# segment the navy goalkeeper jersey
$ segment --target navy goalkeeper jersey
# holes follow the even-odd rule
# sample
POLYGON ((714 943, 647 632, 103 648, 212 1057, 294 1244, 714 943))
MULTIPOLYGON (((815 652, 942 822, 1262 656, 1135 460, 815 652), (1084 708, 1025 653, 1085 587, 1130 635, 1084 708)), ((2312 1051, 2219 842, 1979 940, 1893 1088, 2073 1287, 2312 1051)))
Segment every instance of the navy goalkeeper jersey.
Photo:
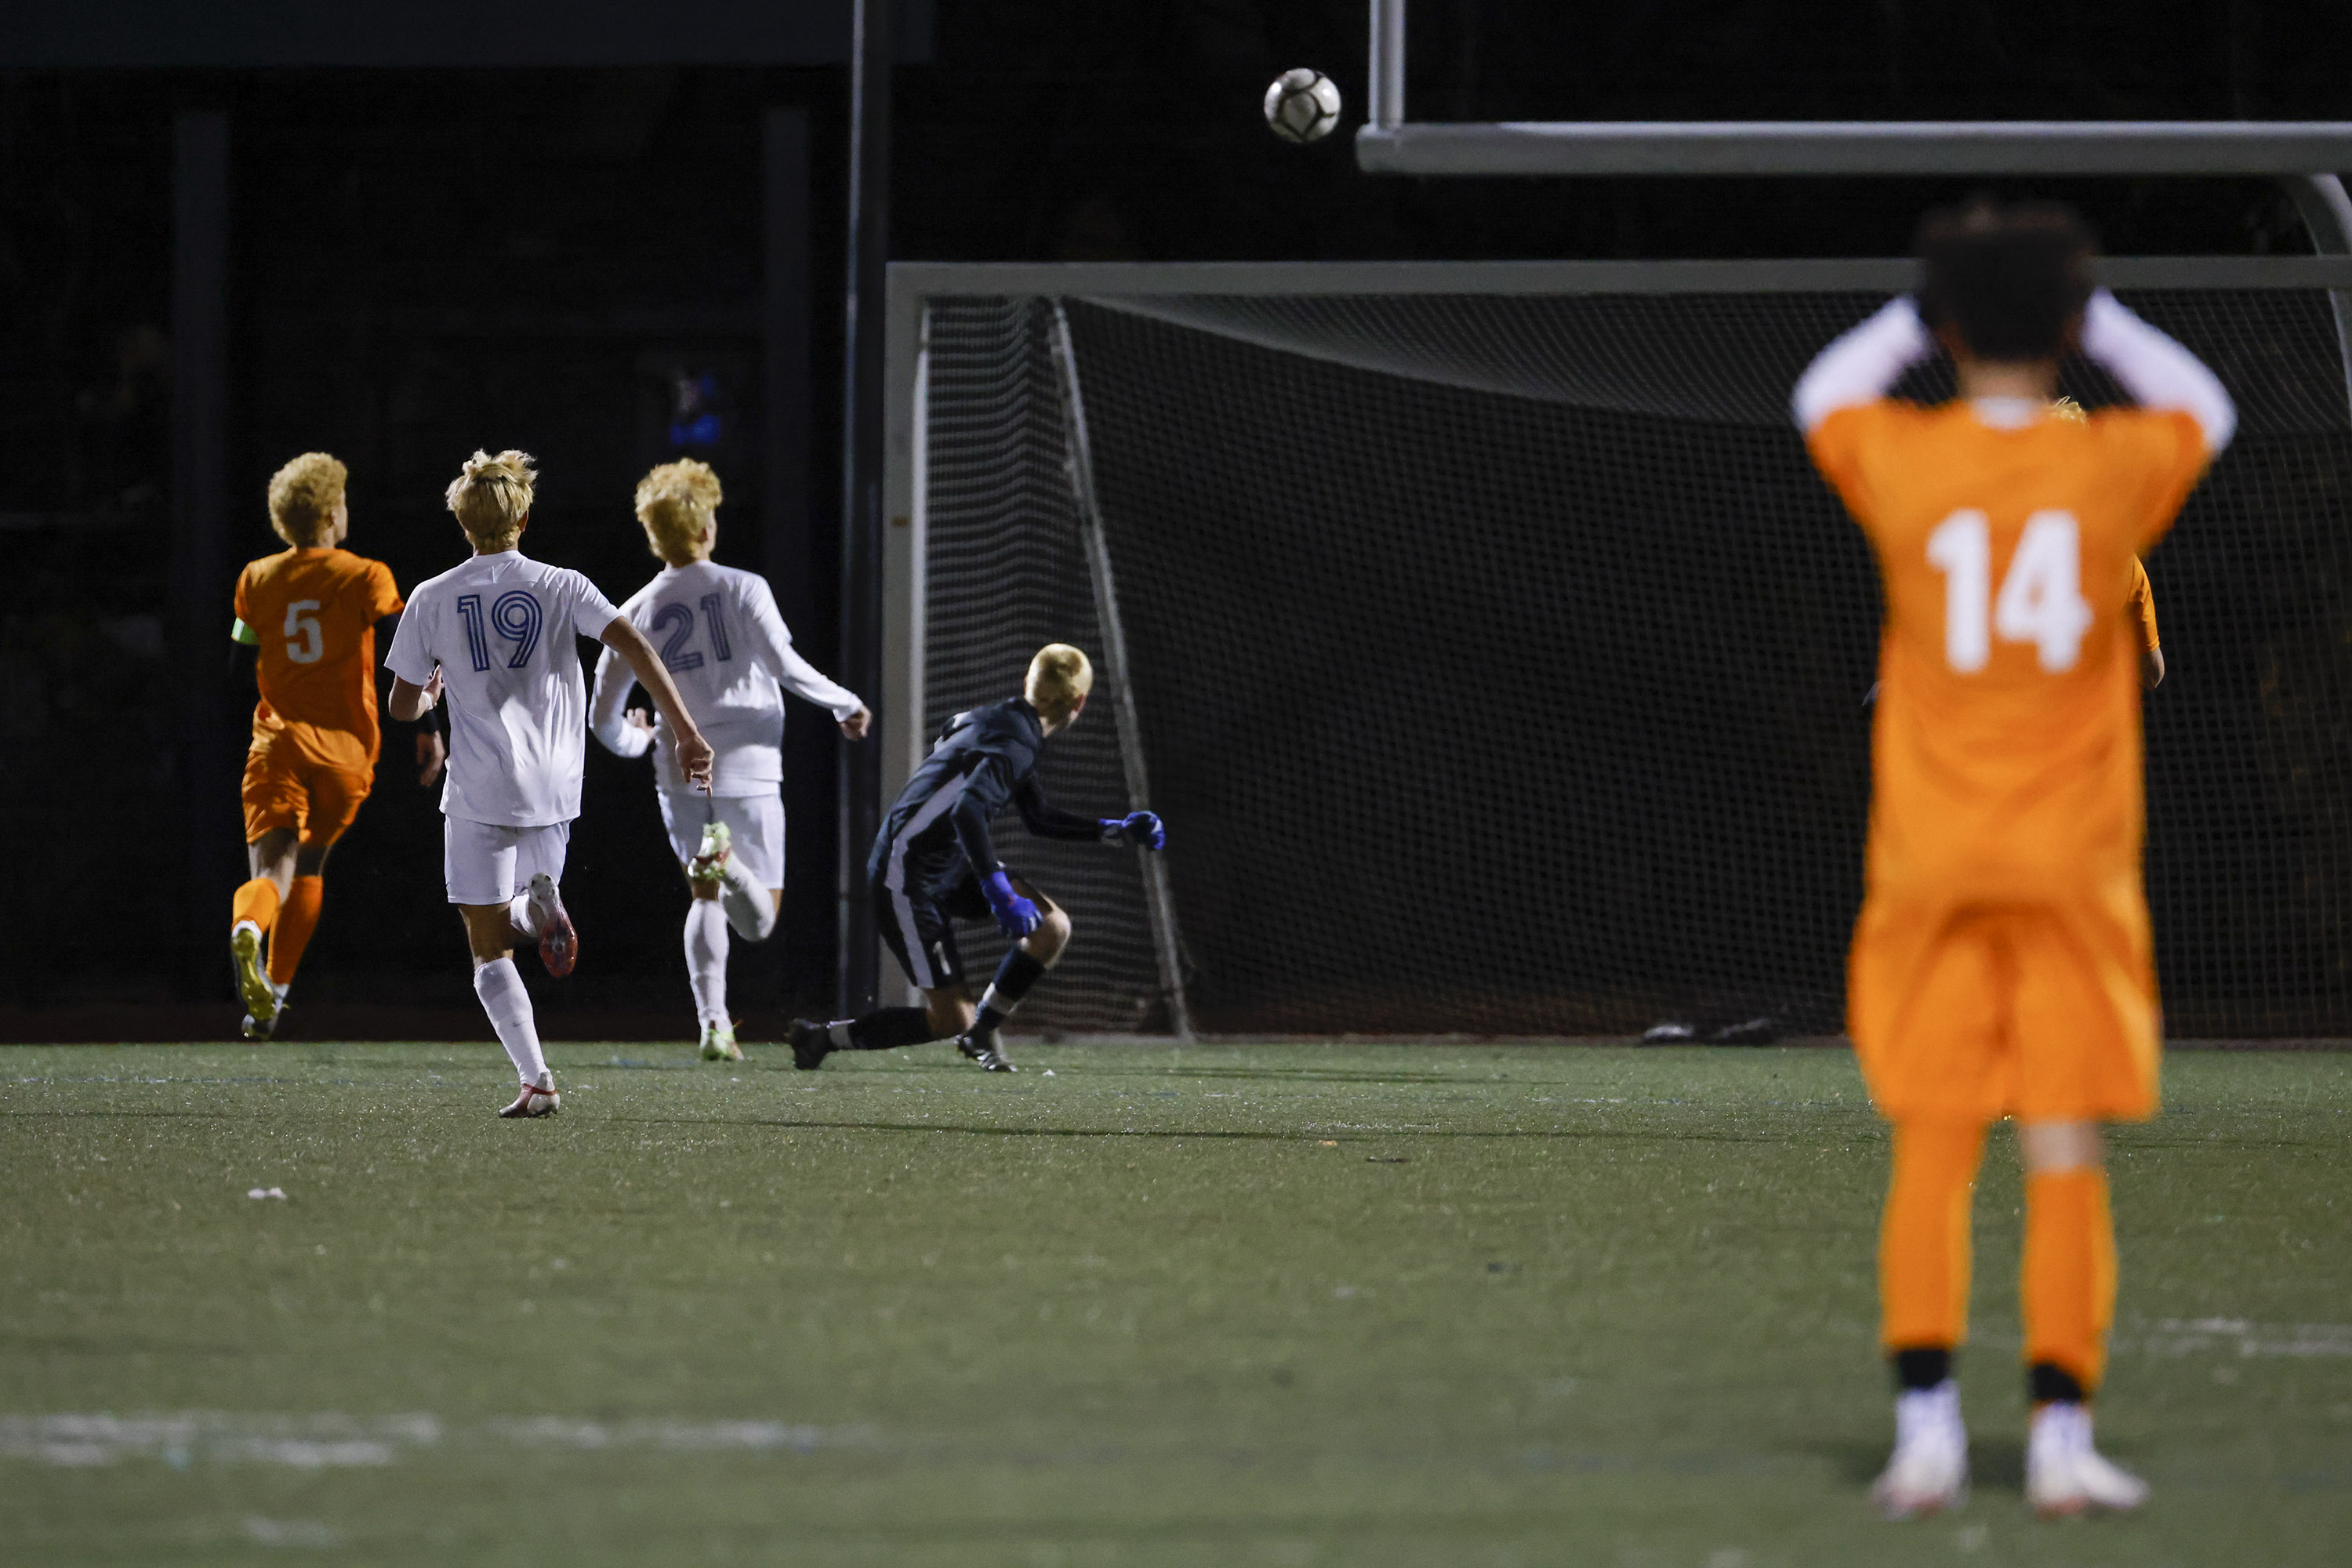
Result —
POLYGON ((934 884, 957 879, 967 867, 982 877, 998 867, 989 823, 1007 804, 1015 807, 1030 833, 1052 838, 1095 840, 1104 837, 1100 821, 1057 809, 1047 803, 1034 771, 1046 738, 1038 713, 1024 699, 1016 698, 961 712, 950 721, 931 752, 908 780, 885 821, 869 860, 869 873, 880 877, 896 846, 911 871, 919 868, 921 880, 934 884))

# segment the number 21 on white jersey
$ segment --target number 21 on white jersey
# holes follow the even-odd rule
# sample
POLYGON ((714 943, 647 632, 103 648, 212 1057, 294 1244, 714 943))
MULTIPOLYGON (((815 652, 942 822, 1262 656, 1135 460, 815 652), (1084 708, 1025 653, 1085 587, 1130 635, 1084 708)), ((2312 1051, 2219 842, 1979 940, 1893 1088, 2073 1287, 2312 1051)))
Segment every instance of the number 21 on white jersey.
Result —
POLYGON ((1996 600, 1991 593, 1990 523, 1983 510, 1964 508, 1948 515, 1927 538, 1927 559, 1946 579, 1946 655, 1950 668, 1964 674, 1982 670, 1990 660, 1992 638, 2036 645, 2041 669, 2056 674, 2074 668, 2084 637, 2095 618, 2080 591, 2079 528, 2074 515, 2063 510, 2041 510, 2028 518, 1996 600))

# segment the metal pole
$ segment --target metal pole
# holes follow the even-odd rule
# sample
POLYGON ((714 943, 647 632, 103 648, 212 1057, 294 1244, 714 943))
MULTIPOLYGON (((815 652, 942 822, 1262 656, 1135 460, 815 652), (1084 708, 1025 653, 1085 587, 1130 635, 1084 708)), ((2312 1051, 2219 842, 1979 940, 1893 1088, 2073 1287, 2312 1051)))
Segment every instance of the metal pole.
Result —
MULTIPOLYGON (((884 392, 891 72, 898 0, 854 0, 849 197, 841 671, 844 683, 862 695, 879 694, 882 678, 884 392)), ((879 780, 883 742, 880 734, 840 751, 840 1003, 844 1013, 856 1014, 873 1005, 877 981, 877 936, 863 864, 880 821, 879 780)), ((920 722, 920 715, 878 711, 877 727, 920 722)))
MULTIPOLYGON (((2352 255, 2352 205, 2337 174, 2289 175, 2282 181, 2305 222, 2317 254, 2333 256, 2352 255)), ((2347 401, 2352 403, 2352 293, 2335 289, 2329 294, 2347 387, 2347 401)))
MULTIPOLYGON (((1105 528, 1095 485, 1089 441, 1073 342, 1065 308, 1055 300, 1052 346, 1066 428, 1066 468, 1076 500, 1091 576, 1103 653, 1102 675, 1113 701, 1123 771, 1131 810, 1150 810, 1150 794, 1139 719, 1129 673, 1126 644, 1105 528)), ((1161 993, 1167 1003, 1171 1031, 1179 1040, 1191 1041, 1194 1034, 1184 986, 1181 946, 1171 885, 1162 854, 1138 849, 1147 898, 1161 993)))
POLYGON ((1405 41, 1406 0, 1370 0, 1370 36, 1367 93, 1368 121, 1378 130, 1392 131, 1404 121, 1405 41))
POLYGON ((173 450, 171 592, 173 646, 181 668, 179 715, 189 899, 196 910, 216 895, 224 907, 241 873, 236 838, 234 739, 226 685, 232 592, 228 544, 227 445, 230 216, 228 118, 218 110, 192 110, 179 113, 174 123, 172 437, 173 450))
MULTIPOLYGON (((761 564, 786 623, 803 639, 818 629, 818 587, 810 574, 816 510, 810 476, 813 381, 810 342, 813 298, 810 261, 812 175, 808 110, 801 106, 772 106, 762 111, 761 135, 763 280, 761 317, 761 564)), ((781 918, 782 940, 772 945, 787 996, 796 1001, 836 990, 836 890, 805 871, 837 861, 836 780, 831 726, 813 717, 794 717, 785 733, 785 865, 789 872, 781 918)))

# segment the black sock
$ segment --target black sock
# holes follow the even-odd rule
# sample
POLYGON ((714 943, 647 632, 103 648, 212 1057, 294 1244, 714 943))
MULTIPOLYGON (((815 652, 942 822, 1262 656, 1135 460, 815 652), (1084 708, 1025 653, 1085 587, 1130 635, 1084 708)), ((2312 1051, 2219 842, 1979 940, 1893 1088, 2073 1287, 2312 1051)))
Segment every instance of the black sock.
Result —
POLYGON ((974 1031, 982 1035, 994 1030, 1015 1009, 1039 978, 1046 973, 1046 965, 1018 945, 1008 951, 982 1000, 974 1031))
POLYGON ((1898 1390, 1906 1392, 1932 1389, 1951 1376, 1953 1352, 1948 1347, 1918 1347, 1897 1350, 1890 1358, 1898 1390))
POLYGON ((882 1008, 831 1027, 835 1047, 863 1050, 881 1050, 925 1043, 936 1038, 926 1008, 906 1006, 882 1008))
POLYGON ((2056 1402, 2082 1404, 2086 1402, 2086 1392, 2079 1380, 2065 1370, 2052 1363, 2037 1363, 2029 1367, 2029 1392, 2032 1402, 2037 1405, 2056 1402))

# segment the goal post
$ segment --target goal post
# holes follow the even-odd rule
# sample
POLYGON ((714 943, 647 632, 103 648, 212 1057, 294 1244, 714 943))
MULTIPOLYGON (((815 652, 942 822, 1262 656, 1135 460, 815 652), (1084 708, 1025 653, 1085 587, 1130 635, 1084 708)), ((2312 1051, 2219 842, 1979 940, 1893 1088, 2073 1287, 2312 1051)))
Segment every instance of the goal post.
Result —
MULTIPOLYGON (((1013 691, 1029 651, 1057 637, 1094 654, 1102 685, 1083 722, 1047 750, 1048 789, 1081 810, 1153 805, 1171 825, 1166 858, 1003 835, 1005 856, 1073 911, 1069 960, 1024 1008, 1027 1026, 1066 1031, 1528 1036, 1619 1032, 1681 1016, 1704 1032, 1762 1016, 1784 1031, 1835 1029, 1867 801, 1867 715, 1877 604, 1866 548, 1811 470, 1785 409, 1790 382, 1822 342, 1914 279, 1907 259, 1646 262, 893 264, 888 281, 885 788, 901 784, 953 710, 1013 691)), ((2352 576, 2352 410, 2334 300, 2352 288, 2352 257, 2105 258, 2103 279, 2214 364, 2241 403, 2243 433, 2151 564, 2173 673, 2148 704, 2151 893, 2174 1030, 2246 1037, 2352 1034, 2352 806, 2336 727, 2352 666, 2336 585, 2352 576)), ((2078 362, 2067 389, 2094 405, 2117 393, 2078 362)), ((993 933, 970 931, 977 970, 993 933)))

